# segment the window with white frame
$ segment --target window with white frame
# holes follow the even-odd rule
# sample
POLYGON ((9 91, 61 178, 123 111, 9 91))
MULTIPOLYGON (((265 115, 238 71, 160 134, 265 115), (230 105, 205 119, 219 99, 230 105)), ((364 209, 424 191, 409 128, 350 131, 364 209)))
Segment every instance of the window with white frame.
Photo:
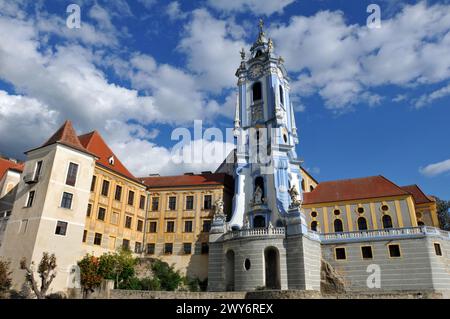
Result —
POLYGON ((63 192, 63 194, 61 202, 61 208, 70 209, 71 209, 72 205, 73 198, 73 194, 67 192, 63 192))
POLYGON ((73 186, 75 186, 76 182, 77 175, 79 166, 77 164, 70 162, 66 179, 66 185, 73 186))
POLYGON ((67 222, 59 221, 58 220, 55 232, 56 235, 65 236, 67 231, 68 224, 67 222))

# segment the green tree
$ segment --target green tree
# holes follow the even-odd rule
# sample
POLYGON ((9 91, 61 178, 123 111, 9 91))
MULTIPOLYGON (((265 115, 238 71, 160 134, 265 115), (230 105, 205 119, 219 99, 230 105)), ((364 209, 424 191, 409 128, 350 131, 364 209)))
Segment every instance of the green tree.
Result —
POLYGON ((161 290, 161 287, 159 282, 157 278, 146 278, 140 279, 136 277, 132 277, 127 279, 127 280, 120 284, 119 288, 121 289, 132 290, 139 290, 156 291, 161 290))
POLYGON ((10 270, 10 262, 0 260, 0 298, 10 289, 12 282, 11 276, 12 272, 10 270))
POLYGON ((137 258, 134 258, 130 250, 122 249, 119 252, 104 254, 99 258, 99 274, 102 278, 106 279, 115 280, 115 286, 118 287, 122 283, 126 281, 134 276, 135 272, 134 268, 137 263, 137 258))
POLYGON ((41 260, 38 266, 37 273, 39 274, 40 282, 40 287, 35 279, 33 267, 35 262, 31 262, 31 266, 27 266, 26 258, 23 258, 20 262, 20 268, 26 271, 26 276, 25 274, 26 281, 30 284, 33 291, 36 295, 38 299, 46 299, 46 294, 52 282, 56 276, 56 258, 54 254, 50 255, 45 251, 41 260))
POLYGON ((450 208, 450 201, 442 200, 436 197, 435 196, 436 200, 437 208, 437 212, 439 220, 440 227, 445 230, 450 230, 450 216, 449 212, 450 208))
POLYGON ((85 298, 96 289, 100 285, 103 278, 99 273, 99 259, 92 255, 87 254, 83 259, 78 262, 78 265, 80 269, 80 283, 82 287, 85 298))
POLYGON ((183 285, 184 279, 180 272, 175 270, 174 266, 160 260, 155 260, 152 264, 151 268, 154 276, 154 278, 158 280, 160 284, 161 290, 168 291, 173 291, 179 288, 182 283, 183 285))

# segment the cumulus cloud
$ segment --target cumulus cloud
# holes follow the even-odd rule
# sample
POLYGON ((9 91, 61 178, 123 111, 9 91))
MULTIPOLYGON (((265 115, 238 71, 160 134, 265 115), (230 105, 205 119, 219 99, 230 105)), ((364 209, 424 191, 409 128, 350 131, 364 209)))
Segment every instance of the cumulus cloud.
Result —
POLYGON ((369 29, 364 25, 353 25, 346 23, 343 12, 321 11, 311 17, 295 16, 286 24, 281 23, 271 27, 268 33, 275 41, 276 49, 285 59, 288 70, 294 73, 293 92, 305 96, 317 92, 324 100, 327 107, 334 110, 344 111, 361 102, 379 103, 380 98, 373 93, 373 89, 385 85, 393 85, 407 88, 419 85, 435 83, 450 79, 450 6, 443 4, 427 5, 424 1, 414 5, 404 6, 403 10, 391 18, 383 20, 381 29, 369 29))
POLYGON ((228 13, 237 12, 243 12, 247 11, 251 12, 256 15, 264 15, 269 16, 275 13, 282 13, 284 8, 296 0, 279 0, 275 1, 271 0, 225 0, 227 1, 219 0, 208 0, 208 4, 214 9, 228 13))
MULTIPOLYGON (((12 85, 20 95, 11 95, 2 91, 0 97, 0 126, 3 133, 14 131, 21 134, 14 134, 21 142, 17 143, 7 139, 0 147, 16 156, 27 148, 39 145, 66 119, 71 119, 79 132, 85 132, 97 128, 113 148, 117 148, 124 162, 139 173, 140 167, 150 169, 165 165, 163 170, 166 174, 176 165, 152 155, 169 153, 169 149, 157 145, 150 141, 160 134, 158 130, 150 127, 154 123, 164 123, 173 124, 188 123, 195 119, 213 118, 222 112, 220 104, 207 98, 206 93, 200 91, 193 75, 167 64, 158 64, 152 56, 136 53, 128 59, 117 56, 111 48, 117 42, 106 40, 101 45, 110 47, 107 56, 104 50, 97 50, 99 43, 90 45, 90 39, 58 31, 56 26, 64 21, 52 16, 45 24, 30 17, 24 20, 0 15, 0 79, 12 85), (115 66, 117 72, 130 79, 132 87, 128 88, 111 82, 100 66, 115 66), (49 35, 64 38, 52 47, 46 41, 49 35)), ((115 34, 110 15, 101 8, 94 5, 90 12, 91 18, 96 19, 101 27, 98 36, 110 33, 115 34)), ((82 29, 89 26, 85 22, 82 29)), ((181 169, 184 165, 179 165, 177 169, 181 169)))
POLYGON ((419 169, 420 173, 428 177, 432 177, 443 174, 443 173, 450 172, 450 159, 441 162, 430 164, 424 167, 419 169))
POLYGON ((0 90, 0 136, 3 136, 0 140, 0 151, 8 150, 12 155, 21 154, 30 147, 42 144, 45 139, 48 138, 57 124, 58 112, 50 109, 37 100, 20 95, 9 95, 6 91, 0 90))
POLYGON ((138 2, 142 4, 145 8, 150 9, 155 5, 157 1, 155 0, 138 0, 138 2))
POLYGON ((417 108, 421 108, 432 103, 433 101, 444 98, 445 97, 450 95, 450 85, 448 85, 443 87, 428 94, 425 94, 419 97, 415 103, 415 107, 417 108))
POLYGON ((178 20, 182 20, 187 18, 188 17, 188 13, 182 11, 180 7, 180 3, 177 1, 173 1, 168 5, 166 9, 166 13, 169 17, 169 19, 173 21, 178 20))
POLYGON ((214 141, 203 139, 191 141, 179 148, 173 147, 170 148, 159 146, 146 140, 132 138, 128 140, 122 140, 121 142, 113 143, 112 146, 118 156, 127 159, 126 163, 129 169, 137 176, 144 177, 150 174, 171 175, 182 174, 188 172, 199 173, 203 171, 215 171, 225 158, 234 148, 233 144, 222 141, 214 141))
POLYGON ((198 9, 192 12, 192 18, 186 26, 186 35, 180 42, 178 47, 180 51, 187 55, 187 61, 189 69, 196 74, 200 86, 207 90, 210 90, 217 93, 226 88, 234 87, 236 84, 236 79, 234 75, 234 71, 239 65, 240 60, 239 51, 244 47, 249 47, 243 39, 244 33, 240 27, 235 25, 232 20, 221 20, 214 18, 206 9, 198 9))

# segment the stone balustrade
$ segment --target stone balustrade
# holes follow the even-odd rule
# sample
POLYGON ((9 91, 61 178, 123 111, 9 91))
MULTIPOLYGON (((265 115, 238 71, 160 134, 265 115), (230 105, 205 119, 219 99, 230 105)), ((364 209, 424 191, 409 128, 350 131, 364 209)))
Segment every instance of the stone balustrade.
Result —
POLYGON ((433 227, 421 226, 423 227, 414 227, 396 228, 373 230, 357 231, 337 233, 331 233, 321 234, 320 238, 322 242, 346 241, 353 240, 375 239, 379 238, 396 237, 412 237, 430 235, 438 235, 443 237, 450 238, 450 233, 433 227))
MULTIPOLYGON (((328 233, 322 234, 308 230, 308 236, 314 239, 320 239, 321 242, 327 243, 327 242, 359 240, 373 240, 392 237, 394 238, 403 237, 413 237, 429 235, 435 235, 450 239, 450 232, 436 228, 427 226, 423 226, 419 227, 414 227, 396 228, 347 232, 335 233, 328 233)), ((229 231, 224 235, 223 240, 228 240, 236 238, 255 237, 272 236, 279 237, 283 237, 286 235, 286 231, 284 227, 273 227, 269 228, 258 228, 229 231)))
POLYGON ((225 240, 229 240, 235 238, 251 237, 268 236, 285 236, 285 228, 283 227, 270 227, 268 228, 261 228, 243 229, 239 230, 231 231, 225 234, 223 239, 225 240))

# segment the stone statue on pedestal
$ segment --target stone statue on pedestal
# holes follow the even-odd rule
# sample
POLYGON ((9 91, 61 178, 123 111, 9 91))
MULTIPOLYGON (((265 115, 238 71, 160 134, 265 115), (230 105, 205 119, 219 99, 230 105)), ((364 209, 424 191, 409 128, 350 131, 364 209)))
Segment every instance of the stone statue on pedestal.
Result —
POLYGON ((224 203, 221 197, 215 202, 215 207, 214 218, 212 219, 216 220, 220 219, 223 221, 225 221, 226 217, 224 213, 224 203))
POLYGON ((263 193, 261 187, 258 185, 257 185, 254 193, 253 200, 253 204, 258 205, 263 204, 263 193))
POLYGON ((294 185, 290 188, 289 193, 289 194, 291 198, 291 203, 290 207, 292 208, 296 208, 300 206, 301 205, 301 201, 298 198, 299 194, 298 190, 297 190, 295 185, 294 185))
POLYGON ((245 215, 243 223, 243 229, 248 229, 250 228, 250 224, 248 216, 249 215, 245 215))

